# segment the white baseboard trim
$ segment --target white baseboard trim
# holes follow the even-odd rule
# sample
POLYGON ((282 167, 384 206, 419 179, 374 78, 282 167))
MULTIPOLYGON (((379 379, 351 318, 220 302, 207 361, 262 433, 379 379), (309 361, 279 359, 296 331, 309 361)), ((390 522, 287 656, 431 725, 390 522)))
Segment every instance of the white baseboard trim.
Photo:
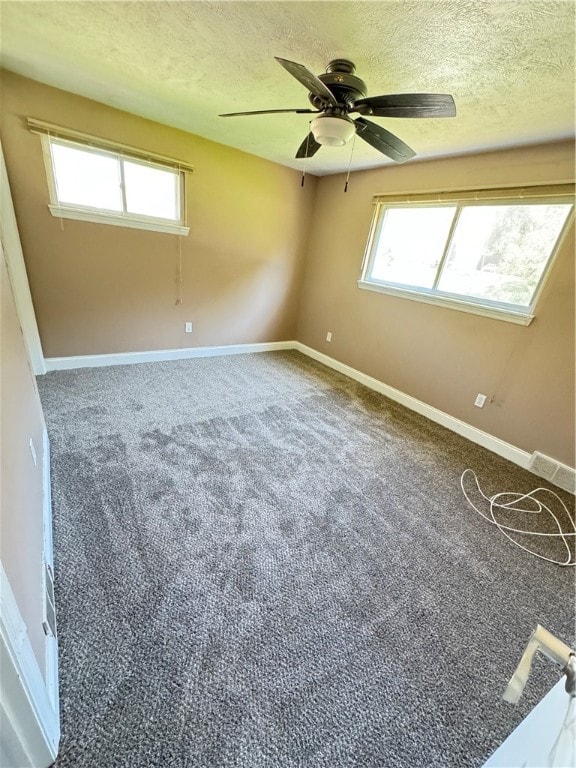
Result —
POLYGON ((89 367, 96 367, 162 361, 169 361, 183 359, 264 352, 294 349, 294 341, 258 343, 203 347, 184 348, 125 353, 119 353, 51 358, 45 360, 47 372, 58 370, 65 370, 89 367))
POLYGON ((323 364, 355 380, 369 388, 376 391, 456 433, 526 469, 530 466, 531 454, 425 403, 320 352, 299 342, 294 342, 293 348, 323 364))

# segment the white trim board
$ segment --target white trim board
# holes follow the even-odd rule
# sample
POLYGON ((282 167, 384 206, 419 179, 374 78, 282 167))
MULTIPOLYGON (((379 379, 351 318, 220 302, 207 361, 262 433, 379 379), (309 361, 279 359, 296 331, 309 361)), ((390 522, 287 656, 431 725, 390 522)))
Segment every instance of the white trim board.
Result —
MULTIPOLYGON (((57 756, 60 734, 58 676, 58 650, 56 637, 46 635, 44 666, 42 670, 35 657, 25 623, 22 617, 5 571, 0 561, 0 635, 1 697, 0 716, 2 720, 2 740, 0 746, 2 766, 20 766, 24 768, 42 768, 51 764, 57 756)), ((53 565, 50 467, 50 455, 48 434, 44 426, 43 433, 43 504, 44 544, 43 561, 53 565)), ((42 589, 47 588, 42 577, 42 589)))
POLYGON ((143 219, 123 214, 104 213, 97 211, 62 205, 56 205, 50 204, 48 207, 52 216, 56 218, 91 222, 93 223, 117 226, 185 236, 189 235, 189 227, 176 223, 168 222, 153 218, 143 219))
POLYGON ((426 403, 415 398, 298 341, 276 342, 188 348, 102 355, 80 356, 53 358, 46 358, 46 367, 48 371, 160 361, 285 350, 295 350, 355 380, 373 390, 441 425, 525 469, 529 470, 533 455, 426 403))
POLYGON ((18 316, 29 358, 34 374, 39 375, 46 372, 44 358, 25 265, 15 212, 5 162, 0 144, 0 231, 4 254, 8 269, 18 316))
POLYGON ((431 406, 384 383, 299 342, 295 342, 293 348, 329 367, 349 377, 397 402, 479 445, 507 459, 521 467, 527 469, 532 455, 496 437, 431 406))
MULTIPOLYGON (((51 495, 50 448, 49 437, 45 426, 43 432, 43 529, 44 548, 43 557, 44 565, 50 566, 52 573, 54 573, 53 526, 51 495)), ((57 637, 50 635, 46 635, 45 642, 45 671, 46 689, 54 711, 59 714, 59 684, 58 661, 58 646, 57 637)), ((45 572, 43 568, 43 581, 44 601, 46 601, 46 593, 45 572)))
POLYGON ((59 712, 54 707, 35 656, 21 615, 4 568, 0 562, 0 659, 2 667, 1 683, 2 715, 10 725, 5 744, 3 735, 3 752, 26 760, 18 764, 25 768, 43 768, 50 765, 56 758, 60 736, 59 712))
POLYGON ((289 341, 275 342, 205 347, 182 348, 124 353, 119 353, 51 358, 46 358, 46 371, 65 370, 89 367, 97 367, 184 359, 254 353, 293 349, 295 342, 289 341))

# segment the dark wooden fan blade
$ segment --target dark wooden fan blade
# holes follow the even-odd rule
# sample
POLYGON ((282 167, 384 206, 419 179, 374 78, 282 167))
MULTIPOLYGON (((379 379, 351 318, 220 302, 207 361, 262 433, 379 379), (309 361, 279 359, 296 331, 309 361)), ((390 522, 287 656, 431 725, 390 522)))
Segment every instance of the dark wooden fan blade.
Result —
POLYGON ((272 110, 264 110, 241 112, 230 113, 220 114, 219 116, 223 117, 240 116, 250 115, 267 114, 290 113, 318 113, 318 110, 302 109, 276 109, 272 110))
POLYGON ((302 84, 313 94, 333 105, 337 104, 335 97, 323 82, 306 68, 302 65, 294 62, 277 57, 274 58, 294 77, 302 84))
POLYGON ((358 100, 354 105, 353 111, 357 111, 366 115, 385 117, 430 118, 441 117, 453 117, 457 114, 453 97, 448 94, 437 94, 423 93, 421 94, 396 94, 376 96, 358 100))
POLYGON ((300 146, 296 154, 295 158, 307 158, 312 156, 319 150, 321 146, 314 138, 313 134, 310 132, 304 140, 300 146))
POLYGON ((401 163, 414 157, 416 153, 406 144, 393 134, 376 124, 362 118, 357 118, 354 122, 357 128, 357 135, 379 151, 389 157, 396 162, 401 163))

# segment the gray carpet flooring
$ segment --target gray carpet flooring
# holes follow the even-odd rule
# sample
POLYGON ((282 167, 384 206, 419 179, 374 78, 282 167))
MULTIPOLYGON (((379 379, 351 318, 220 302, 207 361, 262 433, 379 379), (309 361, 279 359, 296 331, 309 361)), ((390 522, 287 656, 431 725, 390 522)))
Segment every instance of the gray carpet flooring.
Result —
POLYGON ((51 373, 38 379, 51 442, 63 735, 58 765, 121 768, 305 768, 479 766, 560 675, 550 663, 539 659, 520 706, 507 705, 500 697, 536 622, 574 644, 574 570, 545 563, 517 549, 466 506, 458 482, 463 469, 474 468, 486 492, 532 490, 541 481, 487 451, 292 351, 51 373))

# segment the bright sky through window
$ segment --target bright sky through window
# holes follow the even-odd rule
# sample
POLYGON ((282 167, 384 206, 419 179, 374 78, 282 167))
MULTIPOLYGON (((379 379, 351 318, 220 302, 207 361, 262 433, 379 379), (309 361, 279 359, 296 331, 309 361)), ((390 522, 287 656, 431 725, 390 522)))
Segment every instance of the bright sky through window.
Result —
POLYGON ((178 200, 178 173, 129 161, 124 161, 124 175, 126 191, 126 204, 127 212, 170 219, 175 219, 179 217, 177 208, 178 200))
POLYGON ((52 177, 52 213, 87 220, 156 229, 160 231, 175 231, 183 225, 182 201, 183 175, 179 168, 165 167, 157 163, 125 156, 119 152, 110 151, 46 136, 48 162, 52 177))
POLYGON ((411 209, 390 208, 385 211, 382 230, 372 271, 372 278, 402 284, 432 288, 455 211, 455 207, 411 209))
POLYGON ((116 157, 83 150, 52 142, 52 154, 57 193, 59 202, 114 211, 122 211, 122 201, 119 163, 116 157))

